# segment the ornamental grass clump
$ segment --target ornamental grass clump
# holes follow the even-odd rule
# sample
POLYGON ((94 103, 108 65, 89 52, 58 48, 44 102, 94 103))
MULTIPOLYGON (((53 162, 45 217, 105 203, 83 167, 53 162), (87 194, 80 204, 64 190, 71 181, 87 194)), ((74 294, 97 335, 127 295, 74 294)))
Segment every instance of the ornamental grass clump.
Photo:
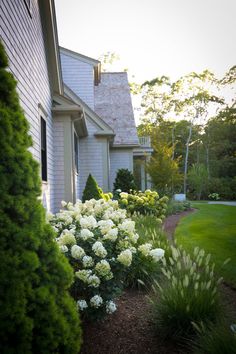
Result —
POLYGON ((133 215, 134 213, 138 213, 142 215, 154 215, 160 220, 160 224, 165 218, 167 209, 168 197, 164 195, 161 199, 159 195, 156 191, 147 190, 144 192, 138 191, 132 191, 132 193, 121 192, 119 195, 119 204, 121 208, 126 208, 129 214, 133 215))
POLYGON ((16 90, 16 82, 7 68, 7 58, 0 42, 0 182, 0 193, 1 197, 0 210, 0 338, 1 354, 18 353, 30 354, 35 353, 78 353, 81 342, 81 333, 80 324, 75 302, 69 295, 68 291, 73 279, 73 272, 67 260, 61 253, 55 242, 55 236, 52 229, 45 219, 45 211, 39 199, 41 192, 41 184, 38 164, 28 150, 32 145, 32 140, 29 134, 29 126, 21 108, 16 90))
POLYGON ((205 324, 201 323, 199 325, 195 325, 198 335, 193 345, 191 345, 194 354, 236 354, 236 325, 234 324, 229 325, 223 321, 218 322, 220 323, 204 325, 205 324))
POLYGON ((139 238, 137 242, 137 246, 142 253, 142 257, 141 257, 132 263, 132 271, 127 274, 126 282, 127 286, 132 287, 141 287, 150 288, 153 282, 153 280, 159 278, 161 274, 161 270, 160 263, 158 264, 150 261, 150 258, 145 256, 145 253, 149 251, 149 256, 152 249, 163 249, 165 252, 165 258, 168 259, 171 255, 171 247, 168 240, 166 235, 162 229, 162 224, 155 216, 151 215, 145 215, 134 214, 131 219, 135 221, 136 229, 139 235, 139 238))
POLYGON ((85 317, 91 319, 99 318, 107 314, 112 314, 116 309, 115 299, 121 292, 125 284, 125 280, 128 273, 132 272, 132 265, 143 257, 149 262, 157 263, 164 256, 164 250, 150 248, 147 252, 137 246, 137 241, 139 237, 135 229, 135 222, 127 218, 126 210, 119 209, 118 201, 110 200, 109 201, 92 199, 83 203, 79 200, 75 205, 63 203, 65 210, 62 210, 51 219, 51 223, 57 233, 57 242, 62 252, 66 255, 74 269, 74 283, 71 289, 71 293, 77 302, 78 308, 85 317))
POLYGON ((172 255, 167 262, 164 258, 163 263, 162 271, 164 278, 161 283, 156 282, 153 286, 153 294, 151 297, 156 325, 164 337, 170 336, 177 340, 181 340, 193 334, 195 330, 192 323, 209 322, 215 323, 219 314, 219 308, 217 287, 220 280, 216 280, 214 276, 214 264, 210 264, 210 255, 205 255, 204 250, 194 249, 194 255, 192 259, 184 250, 172 247, 172 255))

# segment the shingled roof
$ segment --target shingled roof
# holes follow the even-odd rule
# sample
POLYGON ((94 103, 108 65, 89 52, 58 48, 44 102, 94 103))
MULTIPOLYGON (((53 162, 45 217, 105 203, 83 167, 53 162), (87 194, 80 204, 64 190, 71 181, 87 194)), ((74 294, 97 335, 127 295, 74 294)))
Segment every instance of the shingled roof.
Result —
POLYGON ((95 87, 95 112, 110 126, 111 126, 115 133, 114 146, 118 145, 127 146, 137 146, 139 143, 135 123, 127 75, 127 72, 110 73, 106 72, 101 74, 101 81, 99 85, 95 87))

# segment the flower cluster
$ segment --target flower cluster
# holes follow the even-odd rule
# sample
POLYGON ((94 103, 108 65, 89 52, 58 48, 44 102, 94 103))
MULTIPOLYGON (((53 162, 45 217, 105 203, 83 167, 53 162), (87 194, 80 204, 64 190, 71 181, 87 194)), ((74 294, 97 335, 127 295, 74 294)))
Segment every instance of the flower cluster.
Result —
POLYGON ((149 215, 151 214, 156 216, 159 219, 160 225, 164 219, 166 214, 167 208, 168 197, 164 196, 165 197, 160 198, 157 192, 155 191, 146 190, 145 192, 140 192, 132 191, 132 193, 121 192, 119 195, 119 204, 121 208, 125 208, 131 214, 137 212, 143 215, 149 215))
POLYGON ((118 201, 111 200, 105 201, 104 199, 96 200, 92 199, 83 203, 79 200, 75 205, 63 203, 64 209, 54 216, 50 218, 50 222, 57 234, 56 240, 62 252, 66 255, 74 269, 74 282, 71 291, 77 302, 78 309, 87 315, 92 317, 112 313, 116 310, 116 306, 113 301, 117 293, 117 289, 121 289, 125 275, 132 264, 134 258, 145 255, 150 258, 150 261, 156 261, 164 255, 164 251, 159 249, 154 249, 146 244, 137 247, 138 234, 135 231, 135 222, 127 218, 127 211, 119 208, 118 201))

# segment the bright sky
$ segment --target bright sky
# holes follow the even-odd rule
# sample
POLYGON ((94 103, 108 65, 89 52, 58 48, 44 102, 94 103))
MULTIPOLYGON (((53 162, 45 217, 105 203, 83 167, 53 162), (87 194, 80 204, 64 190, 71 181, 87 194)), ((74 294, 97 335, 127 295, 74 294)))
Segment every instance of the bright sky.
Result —
POLYGON ((131 75, 135 75, 136 81, 141 82, 163 75, 169 76, 174 80, 192 71, 199 72, 207 68, 214 72, 219 76, 223 75, 229 68, 236 64, 236 0, 55 0, 56 7, 59 41, 60 45, 96 59, 103 53, 109 52, 116 52, 121 58, 114 69, 122 70, 127 67, 131 75))

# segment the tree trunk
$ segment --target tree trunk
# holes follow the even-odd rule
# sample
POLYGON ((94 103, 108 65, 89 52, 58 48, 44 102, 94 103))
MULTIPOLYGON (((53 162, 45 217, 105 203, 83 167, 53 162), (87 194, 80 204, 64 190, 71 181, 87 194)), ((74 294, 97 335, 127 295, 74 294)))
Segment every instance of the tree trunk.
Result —
POLYGON ((173 126, 172 131, 172 160, 174 160, 175 150, 175 137, 174 133, 175 129, 175 126, 173 126))
POLYGON ((186 194, 187 190, 187 180, 188 164, 189 148, 189 144, 191 139, 192 133, 192 128, 193 122, 191 121, 189 129, 189 133, 186 144, 186 153, 185 157, 184 174, 184 194, 186 194))
POLYGON ((207 169, 208 177, 208 181, 210 178, 210 173, 209 158, 209 146, 207 143, 206 148, 206 161, 207 169))

